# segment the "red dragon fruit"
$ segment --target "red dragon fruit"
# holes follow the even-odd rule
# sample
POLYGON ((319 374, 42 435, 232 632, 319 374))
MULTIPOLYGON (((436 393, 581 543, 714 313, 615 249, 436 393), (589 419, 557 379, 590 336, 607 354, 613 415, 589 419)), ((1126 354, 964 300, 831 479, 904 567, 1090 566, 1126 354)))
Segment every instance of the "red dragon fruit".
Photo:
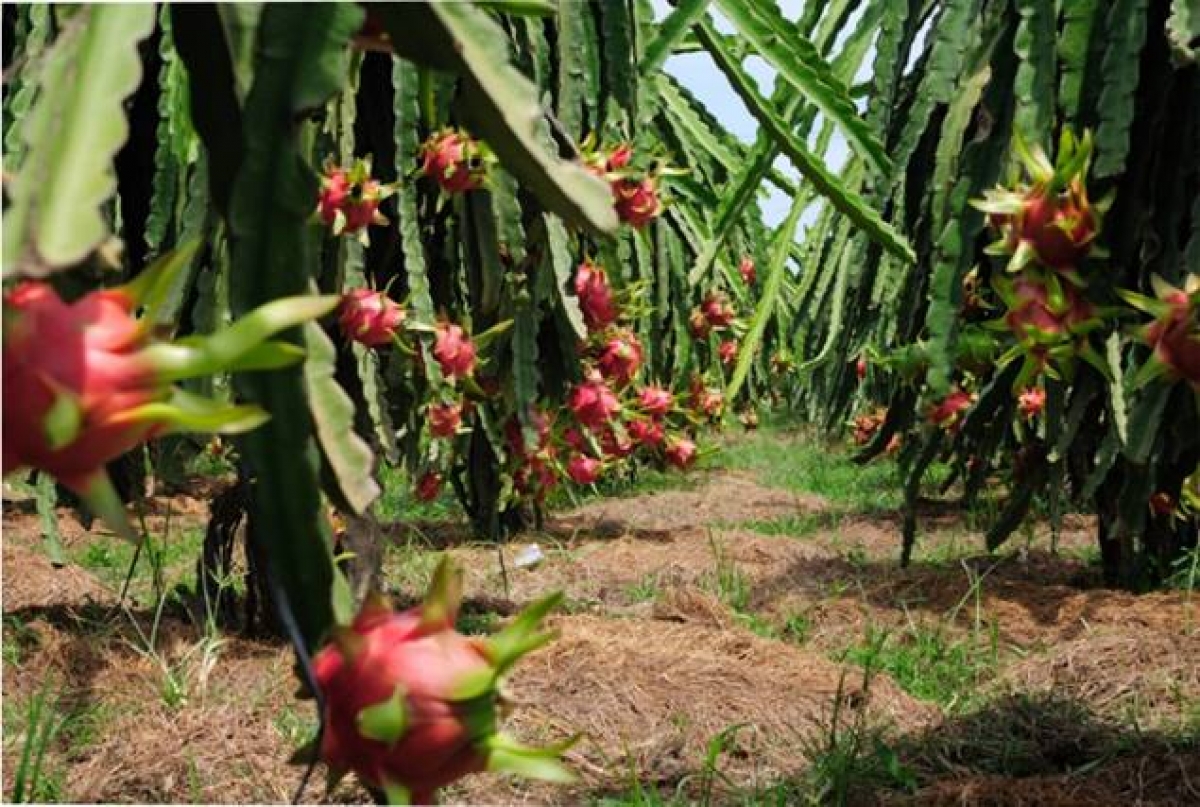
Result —
POLYGON ((997 281, 997 288, 1009 306, 1004 321, 1019 343, 1026 348, 1053 347, 1085 334, 1099 324, 1094 307, 1072 285, 1061 283, 1052 275, 1043 278, 1034 272, 1024 272, 1010 283, 1002 280, 997 281))
POLYGON ((669 464, 681 470, 685 470, 693 465, 697 456, 697 448, 693 440, 686 437, 676 437, 668 440, 664 448, 664 456, 669 464))
POLYGON ((1058 156, 1058 165, 1051 164, 1044 151, 1037 147, 1028 149, 1018 140, 1018 152, 1032 185, 1023 184, 1014 190, 999 188, 986 192, 984 199, 973 201, 973 205, 988 214, 989 224, 1000 233, 1000 240, 989 249, 992 254, 1010 254, 1009 271, 1019 271, 1034 260, 1078 282, 1077 270, 1079 263, 1090 251, 1099 229, 1099 212, 1088 200, 1085 183, 1092 145, 1091 134, 1086 133, 1077 141, 1070 132, 1065 132, 1058 156))
POLYGON ((1175 504, 1173 499, 1170 494, 1164 491, 1158 491, 1149 497, 1148 504, 1152 514, 1159 517, 1172 515, 1175 508, 1175 504))
POLYGON ((604 270, 589 261, 584 261, 577 269, 574 283, 574 287, 584 319, 586 327, 592 332, 604 329, 615 321, 618 315, 617 307, 614 302, 613 292, 604 270))
POLYGON ((629 330, 621 330, 610 336, 604 345, 597 360, 597 366, 604 377, 618 387, 622 387, 632 380, 642 365, 644 353, 640 342, 629 330))
POLYGON ((592 372, 584 381, 573 389, 568 400, 568 406, 579 423, 593 429, 597 429, 610 422, 620 409, 620 404, 616 396, 598 373, 592 372))
POLYGON ((608 155, 606 161, 606 169, 610 172, 619 171, 629 166, 633 156, 633 149, 631 143, 620 143, 611 150, 608 155))
POLYGON ((480 188, 486 176, 486 154, 479 142, 462 132, 452 129, 445 129, 430 136, 421 148, 422 172, 437 183, 446 194, 456 194, 480 188))
POLYGON ((722 340, 718 348, 718 354, 720 362, 726 366, 731 366, 736 362, 738 354, 738 342, 732 339, 722 340))
POLYGON ((615 202, 615 209, 620 220, 638 229, 642 228, 660 215, 662 210, 662 204, 659 198, 656 177, 646 176, 640 180, 625 178, 614 181, 611 186, 615 202))
POLYGON ((572 426, 565 428, 562 436, 563 442, 572 449, 577 452, 584 452, 588 450, 588 440, 580 430, 572 426))
POLYGON ((966 412, 975 402, 976 396, 959 388, 955 388, 940 401, 931 406, 927 414, 927 419, 932 424, 953 431, 957 431, 966 412))
POLYGON ((693 337, 698 340, 706 340, 712 331, 712 326, 709 320, 704 314, 701 309, 698 308, 693 310, 689 316, 689 330, 693 337))
POLYGON ((747 286, 751 286, 755 284, 756 280, 756 268, 754 260, 748 256, 744 256, 739 263, 738 270, 744 282, 747 286))
POLYGON ((425 502, 430 502, 435 500, 440 493, 444 479, 442 474, 436 471, 430 470, 423 473, 418 479, 414 487, 414 492, 418 500, 425 502))
POLYGON ((631 455, 636 446, 633 441, 627 433, 622 433, 610 425, 599 433, 599 441, 602 452, 607 457, 614 459, 622 459, 631 455))
POLYGON ((433 403, 428 406, 428 421, 431 435, 436 438, 451 438, 456 435, 462 420, 462 407, 457 403, 433 403))
POLYGON ((638 395, 638 405, 646 414, 656 417, 660 417, 669 413, 674 403, 674 397, 670 391, 659 386, 651 385, 641 389, 638 395))
POLYGON ((1144 312, 1153 315, 1156 319, 1140 330, 1142 338, 1153 351, 1152 357, 1137 375, 1136 383, 1140 385, 1161 375, 1172 381, 1183 379, 1200 390, 1200 276, 1192 274, 1182 289, 1172 286, 1155 275, 1152 279, 1157 298, 1151 298, 1129 292, 1119 292, 1125 300, 1144 312))
POLYGON ((303 355, 292 346, 266 340, 273 334, 329 312, 337 301, 335 297, 312 297, 278 300, 244 315, 235 330, 175 343, 155 342, 152 335, 153 303, 148 303, 145 317, 139 320, 133 313, 173 278, 171 272, 187 262, 167 258, 124 287, 93 291, 68 304, 50 285, 40 282, 21 283, 3 297, 3 469, 5 473, 29 466, 49 473, 87 500, 92 509, 123 537, 136 537, 104 469, 105 464, 152 437, 171 431, 190 430, 235 433, 257 427, 268 417, 254 406, 223 406, 172 387, 174 381, 207 375, 236 363, 242 371, 278 367, 298 361, 303 355), (218 361, 214 361, 213 339, 222 339, 218 361), (204 426, 196 428, 198 413, 204 426))
POLYGON ((557 758, 564 746, 543 750, 525 747, 498 730, 504 705, 499 689, 504 675, 523 656, 553 639, 553 634, 539 630, 541 621, 562 599, 558 593, 531 605, 498 634, 488 638, 464 636, 453 629, 461 599, 462 574, 445 559, 436 571, 424 604, 398 613, 382 595, 369 596, 351 626, 335 628, 331 641, 313 659, 314 674, 324 698, 325 729, 318 750, 335 781, 352 770, 366 785, 384 793, 390 803, 433 804, 437 790, 475 771, 504 771, 562 782, 573 779, 557 758))
POLYGON ((395 186, 383 184, 371 177, 371 162, 368 158, 356 161, 348 170, 327 162, 318 196, 317 215, 324 224, 331 227, 334 235, 358 235, 365 243, 368 225, 385 225, 389 222, 378 209, 381 202, 395 192, 395 186))
POLYGON ((531 497, 539 502, 544 501, 545 497, 557 484, 558 478, 549 460, 553 459, 554 447, 552 445, 546 447, 540 455, 523 459, 513 473, 513 484, 517 491, 524 496, 531 497))
POLYGON ((855 371, 857 380, 860 382, 864 380, 867 374, 868 364, 866 357, 860 355, 855 363, 855 371))
POLYGON ((475 345, 460 326, 450 323, 442 322, 437 325, 435 343, 432 349, 432 354, 439 364, 443 376, 449 380, 462 379, 470 376, 475 367, 476 355, 475 345))
POLYGON ((1041 414, 1045 407, 1046 397, 1045 389, 1041 387, 1030 387, 1021 391, 1018 396, 1018 410, 1025 419, 1032 419, 1041 414))
POLYGON ((582 454, 575 454, 567 462, 567 473, 573 482, 579 485, 589 485, 595 483, 600 476, 602 468, 602 461, 582 454))
POLYGON ((663 425, 661 421, 651 418, 647 419, 634 419, 626 424, 626 431, 632 441, 639 445, 647 447, 657 445, 663 441, 665 433, 663 425))
POLYGON ((407 315, 401 305, 390 299, 384 292, 363 288, 355 288, 342 295, 338 310, 338 321, 344 337, 368 347, 378 347, 391 344, 403 325, 407 315))
POLYGON ((700 307, 702 314, 714 329, 726 328, 732 323, 736 316, 736 312, 723 293, 713 292, 706 296, 700 307))

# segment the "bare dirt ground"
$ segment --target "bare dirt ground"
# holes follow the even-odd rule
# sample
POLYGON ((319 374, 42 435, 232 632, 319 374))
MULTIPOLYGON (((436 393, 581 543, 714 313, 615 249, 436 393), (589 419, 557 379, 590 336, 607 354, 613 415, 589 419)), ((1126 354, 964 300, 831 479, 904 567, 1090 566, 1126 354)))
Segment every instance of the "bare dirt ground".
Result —
MULTIPOLYGON (((800 537, 759 534, 746 524, 825 512, 826 501, 764 486, 749 474, 721 471, 703 475, 691 488, 599 501, 550 520, 546 531, 502 550, 455 542, 451 527, 438 538, 468 569, 467 612, 497 622, 551 589, 565 589, 568 605, 552 621, 562 636, 518 666, 509 685, 514 700, 513 731, 529 741, 555 741, 582 731, 583 740, 567 753, 580 781, 564 788, 477 775, 442 795, 447 802, 574 805, 629 792, 634 781, 664 793, 740 802, 781 782, 812 777, 813 760, 828 757, 830 738, 865 737, 884 745, 907 773, 907 787, 861 777, 850 803, 964 805, 1200 804, 1200 750, 1196 746, 1200 701, 1200 613, 1186 592, 1137 596, 1096 587, 1094 573, 1073 553, 1091 540, 1087 520, 1072 521, 1055 555, 1040 545, 1007 555, 980 554, 981 541, 952 514, 932 518, 913 567, 897 567, 898 523, 887 515, 849 517, 800 537), (969 709, 910 694, 886 669, 867 675, 844 654, 886 632, 902 644, 919 635, 991 655, 969 709), (515 554, 533 540, 547 556, 534 568, 516 568, 515 554)), ((204 631, 178 614, 165 614, 155 636, 153 602, 118 604, 115 590, 81 566, 52 567, 43 556, 36 516, 6 507, 4 522, 4 793, 10 794, 31 698, 52 689, 67 720, 47 755, 48 801, 276 803, 290 799, 300 773, 285 760, 312 728, 311 701, 296 700, 291 653, 283 644, 204 631)), ((400 599, 413 597, 433 554, 396 547, 385 570, 400 599)), ((64 544, 116 539, 89 536, 63 512, 64 544)), ((172 510, 194 526, 203 523, 204 506, 181 501, 172 510)), ((347 783, 331 794, 335 801, 368 802, 365 792, 347 783)), ((319 780, 305 794, 310 801, 325 792, 319 780)))

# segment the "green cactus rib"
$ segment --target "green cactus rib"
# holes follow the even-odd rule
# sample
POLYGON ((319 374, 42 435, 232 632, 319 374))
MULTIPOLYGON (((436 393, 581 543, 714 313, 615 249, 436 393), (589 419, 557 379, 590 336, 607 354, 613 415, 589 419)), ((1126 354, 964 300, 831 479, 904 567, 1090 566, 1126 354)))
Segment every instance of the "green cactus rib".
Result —
POLYGON ((1057 37, 1055 8, 1041 0, 1018 0, 1017 5, 1020 18, 1014 42, 1014 50, 1020 60, 1014 87, 1017 104, 1015 126, 1028 142, 1044 142, 1050 134, 1052 113, 1055 108, 1054 97, 1056 72, 1055 45, 1057 37))
POLYGON ((779 75, 817 107, 826 118, 835 122, 853 147, 880 174, 891 172, 891 163, 870 125, 859 116, 845 86, 828 63, 822 58, 815 45, 797 33, 794 27, 788 24, 773 4, 752 2, 744 0, 716 0, 717 6, 765 59, 779 71, 779 75))
POLYGON ((1146 19, 1148 0, 1115 0, 1109 8, 1107 32, 1109 40, 1101 68, 1101 78, 1103 85, 1098 104, 1100 122, 1095 136, 1096 154, 1094 165, 1094 177, 1101 178, 1116 176, 1124 170, 1128 152, 1130 134, 1139 79, 1139 55, 1146 37, 1147 29, 1146 19))
POLYGON ((711 25, 705 22, 697 27, 698 35, 739 96, 762 126, 771 134, 796 167, 834 207, 890 252, 909 262, 915 262, 915 254, 905 238, 894 229, 860 196, 840 181, 807 147, 795 134, 770 104, 759 95, 752 80, 738 64, 711 25))
POLYGON ((155 17, 154 5, 125 5, 83 7, 67 26, 48 53, 38 84, 40 94, 21 124, 25 154, 18 174, 5 186, 9 199, 3 222, 3 268, 6 275, 19 269, 26 275, 42 275, 80 262, 110 234, 101 208, 117 190, 112 158, 129 136, 123 101, 140 85, 143 69, 136 45, 153 31, 155 17))
MULTIPOLYGON (((307 291, 316 263, 307 224, 318 189, 315 174, 303 162, 301 146, 302 113, 319 107, 339 89, 344 74, 345 45, 361 25, 363 13, 357 6, 336 4, 305 6, 282 4, 265 7, 260 24, 253 82, 244 109, 245 151, 232 194, 230 222, 234 237, 229 299, 235 318, 261 303, 307 291)), ((312 651, 335 620, 335 597, 346 588, 333 566, 328 520, 322 510, 319 481, 320 457, 301 369, 297 368, 267 374, 235 375, 235 386, 248 400, 261 404, 272 416, 270 423, 243 438, 245 454, 256 474, 254 504, 257 542, 267 555, 271 575, 289 599, 279 607, 290 608, 306 646, 312 651), (293 448, 286 455, 277 449, 282 444, 293 448)))

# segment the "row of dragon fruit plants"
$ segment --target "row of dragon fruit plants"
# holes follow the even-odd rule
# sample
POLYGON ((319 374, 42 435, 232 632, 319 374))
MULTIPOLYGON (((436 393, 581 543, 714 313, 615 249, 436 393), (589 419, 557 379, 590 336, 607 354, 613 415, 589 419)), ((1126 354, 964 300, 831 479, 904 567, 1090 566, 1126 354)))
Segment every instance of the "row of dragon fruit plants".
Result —
MULTIPOLYGON (((389 6, 208 6, 25 7, 5 10, 16 37, 5 101, 4 471, 46 474, 129 541, 145 540, 126 512, 137 490, 109 471, 154 464, 158 444, 196 451, 181 433, 222 433, 240 479, 253 482, 247 538, 310 693, 319 695, 322 735, 303 760, 321 758, 337 776, 351 770, 382 799, 429 801, 439 787, 485 767, 562 781, 570 774, 557 760, 565 745, 532 750, 498 731, 498 682, 517 658, 551 638, 537 626, 559 597, 544 598, 488 640, 466 639, 453 630, 462 572, 443 563, 422 607, 400 614, 367 588, 377 568, 347 578, 334 558, 333 509, 370 519, 381 464, 404 465, 419 500, 452 488, 480 533, 496 539, 525 525, 557 485, 588 486, 642 464, 687 470, 695 464, 708 429, 726 417, 728 388, 746 401, 785 364, 761 360, 764 333, 748 318, 761 294, 754 247, 771 246, 772 277, 782 279, 796 217, 775 236, 762 225, 754 194, 743 194, 714 228, 706 216, 751 150, 727 133, 683 87, 655 68, 687 33, 687 13, 653 42, 649 10, 569 3, 420 4, 389 6)), ((38 485, 39 507, 53 515, 54 486, 38 485)), ((753 427, 756 410, 743 403, 738 415, 753 427)))

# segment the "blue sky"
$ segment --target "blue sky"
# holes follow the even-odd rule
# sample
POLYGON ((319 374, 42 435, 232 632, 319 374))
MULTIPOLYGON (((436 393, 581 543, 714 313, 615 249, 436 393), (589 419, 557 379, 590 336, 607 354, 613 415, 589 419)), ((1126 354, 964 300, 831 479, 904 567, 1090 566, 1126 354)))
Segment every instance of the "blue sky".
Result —
MULTIPOLYGON (((674 76, 701 100, 711 112, 732 133, 744 142, 753 143, 758 129, 757 123, 729 85, 727 80, 707 54, 702 52, 669 57, 664 69, 674 76)), ((764 220, 769 226, 777 226, 786 215, 791 200, 771 183, 764 183, 765 196, 760 197, 764 220)), ((756 79, 762 94, 769 95, 773 90, 776 76, 774 70, 761 58, 753 57, 745 63, 746 71, 756 79)), ((835 132, 827 160, 833 168, 840 168, 847 156, 846 143, 835 132)), ((777 0, 786 19, 797 19, 802 5, 801 0, 777 0)), ((665 0, 651 0, 657 20, 663 19, 672 10, 665 0)), ((794 180, 799 176, 786 158, 781 156, 775 166, 794 180)), ((719 30, 731 34, 734 29, 714 10, 712 15, 719 30)), ((815 212, 811 207, 806 218, 811 219, 815 212)))

